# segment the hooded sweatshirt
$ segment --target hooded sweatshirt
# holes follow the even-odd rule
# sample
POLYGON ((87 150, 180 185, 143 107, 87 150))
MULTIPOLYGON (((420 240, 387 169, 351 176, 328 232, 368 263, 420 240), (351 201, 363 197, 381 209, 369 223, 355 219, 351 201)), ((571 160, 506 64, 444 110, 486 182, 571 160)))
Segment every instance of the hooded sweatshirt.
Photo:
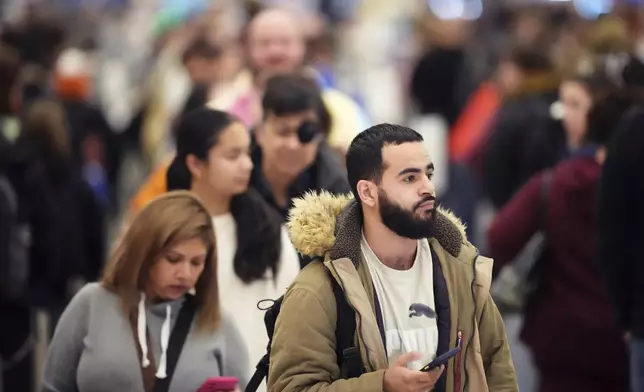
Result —
MULTIPOLYGON (((144 392, 141 362, 137 349, 138 344, 144 353, 148 351, 155 359, 157 377, 161 373, 158 369, 165 362, 162 358, 164 342, 161 331, 164 326, 173 329, 185 298, 173 301, 153 304, 143 298, 138 308, 145 307, 145 312, 139 312, 138 325, 146 327, 150 337, 151 347, 146 347, 145 340, 134 335, 130 321, 123 311, 120 298, 96 282, 85 286, 72 300, 61 317, 50 346, 44 369, 43 392, 106 392, 117 391, 144 392)), ((173 392, 196 391, 209 377, 224 376, 238 377, 242 391, 247 383, 248 360, 246 349, 236 328, 228 317, 223 314, 220 328, 215 333, 197 333, 193 322, 179 357, 169 390, 173 392)))

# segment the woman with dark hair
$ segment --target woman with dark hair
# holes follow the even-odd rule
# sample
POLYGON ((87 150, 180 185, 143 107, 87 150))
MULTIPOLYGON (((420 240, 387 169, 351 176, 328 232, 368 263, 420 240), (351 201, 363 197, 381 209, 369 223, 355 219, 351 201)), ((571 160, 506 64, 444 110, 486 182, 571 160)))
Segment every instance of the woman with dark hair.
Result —
POLYGON ((259 300, 279 298, 300 270, 299 259, 281 223, 281 217, 252 189, 248 188, 253 165, 249 154, 251 139, 248 129, 230 114, 204 107, 188 113, 179 123, 176 135, 176 155, 167 172, 167 190, 187 189, 192 191, 202 199, 213 217, 217 241, 218 268, 222 309, 230 312, 239 327, 249 350, 250 365, 254 367, 264 354, 268 342, 263 320, 263 313, 257 307, 259 300))
POLYGON ((574 152, 570 158, 545 171, 536 174, 516 193, 495 218, 488 231, 488 251, 495 261, 495 267, 500 268, 511 262, 538 231, 546 238, 542 255, 538 260, 539 279, 537 288, 528 298, 521 335, 522 340, 531 348, 535 364, 539 371, 539 392, 588 391, 606 391, 619 392, 628 390, 628 362, 626 348, 621 332, 614 321, 611 301, 601 273, 596 245, 600 238, 600 227, 596 224, 597 204, 597 191, 609 141, 616 132, 618 123, 634 102, 622 91, 609 93, 595 102, 585 118, 581 139, 585 143, 574 152), (610 358, 610 361, 597 361, 597 358, 610 358))
POLYGON ((583 147, 586 141, 587 135, 587 116, 589 111, 594 103, 604 98, 616 85, 602 72, 598 72, 590 75, 577 75, 570 77, 564 79, 559 89, 559 105, 555 105, 555 109, 560 109, 561 113, 554 113, 561 116, 562 123, 566 137, 569 153, 574 154, 578 149, 583 147))

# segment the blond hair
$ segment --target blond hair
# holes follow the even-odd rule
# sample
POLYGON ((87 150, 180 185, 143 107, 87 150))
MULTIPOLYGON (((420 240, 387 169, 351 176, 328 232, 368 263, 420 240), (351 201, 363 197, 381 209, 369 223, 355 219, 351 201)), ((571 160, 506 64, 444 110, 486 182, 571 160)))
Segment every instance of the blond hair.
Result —
POLYGON ((201 331, 215 331, 219 325, 220 314, 215 236, 211 215, 196 195, 188 191, 174 191, 161 195, 153 200, 134 216, 125 233, 119 240, 107 265, 101 280, 102 285, 119 296, 123 302, 124 310, 128 316, 135 308, 139 299, 139 293, 145 289, 150 269, 164 253, 179 243, 196 238, 201 239, 208 250, 204 269, 195 286, 195 298, 197 302, 197 329, 201 331))

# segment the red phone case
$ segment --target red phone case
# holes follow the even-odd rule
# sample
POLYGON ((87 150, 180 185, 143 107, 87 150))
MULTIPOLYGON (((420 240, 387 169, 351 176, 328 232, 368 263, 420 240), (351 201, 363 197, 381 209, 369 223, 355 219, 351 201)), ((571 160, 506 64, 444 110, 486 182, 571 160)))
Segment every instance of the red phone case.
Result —
POLYGON ((210 392, 229 391, 233 391, 237 387, 238 381, 237 377, 212 377, 207 380, 202 385, 198 391, 199 392, 210 392))

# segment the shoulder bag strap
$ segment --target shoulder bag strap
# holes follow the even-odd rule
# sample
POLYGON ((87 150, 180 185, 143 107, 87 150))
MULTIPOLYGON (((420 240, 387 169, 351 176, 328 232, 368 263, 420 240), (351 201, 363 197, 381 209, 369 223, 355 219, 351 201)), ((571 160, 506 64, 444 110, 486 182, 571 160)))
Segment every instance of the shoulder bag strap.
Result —
POLYGON ((187 296, 184 304, 181 309, 175 325, 172 331, 168 345, 167 358, 167 377, 163 379, 156 379, 153 392, 168 392, 171 381, 180 355, 194 318, 196 311, 196 302, 193 296, 187 296))
MULTIPOLYGON (((546 230, 548 210, 550 199, 550 187, 553 173, 550 169, 543 172, 540 178, 539 202, 535 207, 534 213, 539 214, 538 219, 538 229, 530 240, 526 243, 521 251, 515 258, 511 265, 515 275, 522 281, 529 279, 528 276, 532 275, 539 258, 539 255, 542 251, 546 237, 546 230)), ((516 280, 513 276, 512 280, 516 280)))
POLYGON ((550 192, 553 174, 552 169, 549 169, 544 172, 541 179, 540 200, 540 204, 539 208, 540 214, 540 227, 541 231, 545 234, 545 230, 547 222, 547 216, 549 208, 549 202, 550 192))

